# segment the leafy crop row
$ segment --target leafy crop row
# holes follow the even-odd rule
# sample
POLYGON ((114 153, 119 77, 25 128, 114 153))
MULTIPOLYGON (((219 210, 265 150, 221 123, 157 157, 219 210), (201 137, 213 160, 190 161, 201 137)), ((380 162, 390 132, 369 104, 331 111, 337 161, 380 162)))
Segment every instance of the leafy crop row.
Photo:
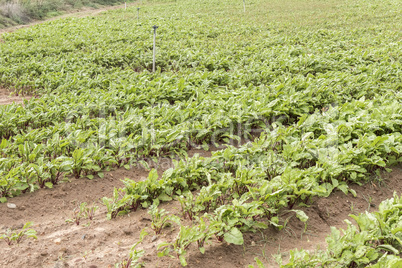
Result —
MULTIPOLYGON (((163 102, 157 106, 149 106, 145 105, 141 108, 130 107, 123 111, 97 117, 91 116, 91 109, 102 109, 97 105, 90 105, 80 113, 66 109, 58 109, 54 112, 66 116, 66 121, 58 122, 41 120, 38 127, 25 132, 23 127, 13 126, 15 130, 23 133, 17 133, 8 139, 3 139, 0 146, 4 158, 0 159, 0 172, 5 174, 2 185, 1 193, 2 197, 10 196, 37 188, 50 187, 60 181, 64 175, 71 174, 77 178, 85 176, 91 178, 95 175, 102 175, 101 170, 132 164, 146 157, 159 157, 176 153, 184 154, 189 146, 225 141, 229 138, 249 137, 256 126, 266 126, 269 120, 277 119, 277 123, 288 124, 303 115, 303 110, 310 111, 321 109, 322 104, 317 105, 317 99, 312 98, 311 90, 302 91, 298 94, 294 91, 286 92, 283 85, 270 90, 256 89, 239 91, 234 97, 232 92, 222 92, 217 95, 216 91, 203 96, 205 101, 198 103, 192 99, 171 105, 163 102), (250 106, 249 98, 251 94, 261 101, 250 106), (289 104, 290 100, 297 102, 290 111, 289 104), (226 111, 219 107, 233 107, 226 111), (46 121, 55 124, 46 127, 46 121), (206 102, 206 97, 211 100, 206 102)), ((2 123, 4 133, 10 133, 5 116, 2 123)), ((322 103, 335 101, 336 96, 322 103)), ((42 110, 39 105, 33 110, 38 111, 42 110)), ((397 100, 401 97, 390 92, 397 100)), ((22 122, 17 116, 17 112, 13 117, 22 122)), ((43 111, 48 105, 44 103, 43 111)), ((27 110, 20 107, 21 112, 27 110)), ((51 109, 45 109, 48 114, 51 109)), ((12 115, 10 108, 8 115, 12 115)), ((28 123, 21 123, 29 127, 28 123)))
MULTIPOLYGON (((231 184, 230 178, 239 179, 246 179, 255 178, 249 184, 269 183, 272 193, 281 190, 285 196, 289 195, 285 200, 289 200, 309 197, 308 193, 313 189, 325 194, 335 186, 341 189, 345 189, 344 181, 359 183, 367 180, 367 176, 377 169, 396 164, 402 161, 401 130, 402 123, 401 112, 402 107, 399 101, 391 101, 387 103, 379 101, 356 100, 340 107, 330 108, 326 111, 304 116, 295 125, 287 127, 278 126, 267 133, 263 133, 259 139, 238 148, 230 147, 225 150, 216 152, 209 158, 195 157, 176 163, 175 168, 167 170, 159 181, 156 172, 151 172, 146 180, 138 182, 126 180, 126 188, 120 190, 126 195, 118 201, 121 205, 114 204, 115 208, 110 210, 111 215, 130 208, 147 207, 158 197, 162 202, 181 195, 185 192, 202 188, 200 195, 209 187, 218 187, 220 181, 227 186, 231 184)), ((249 188, 233 182, 232 186, 244 187, 244 191, 249 192, 249 188)), ((206 196, 210 198, 214 197, 212 189, 206 196)), ((230 193, 227 189, 221 192, 230 193)), ((242 195, 238 193, 237 198, 242 195)))
POLYGON ((402 264, 400 253, 402 249, 402 199, 395 194, 393 198, 382 202, 379 207, 379 211, 371 213, 367 212, 359 215, 349 215, 356 221, 357 226, 353 225, 349 220, 345 220, 348 225, 347 230, 339 230, 333 227, 331 235, 327 237, 328 248, 324 251, 310 252, 303 250, 298 250, 290 251, 290 262, 280 267, 374 267, 400 267, 402 264))

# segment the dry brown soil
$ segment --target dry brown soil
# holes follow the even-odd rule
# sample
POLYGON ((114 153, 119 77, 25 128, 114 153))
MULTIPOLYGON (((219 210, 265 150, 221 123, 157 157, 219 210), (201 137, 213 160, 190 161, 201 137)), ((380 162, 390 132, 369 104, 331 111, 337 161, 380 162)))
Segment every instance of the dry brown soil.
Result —
POLYGON ((14 103, 18 104, 19 103, 23 103, 24 98, 25 99, 29 99, 31 97, 27 96, 21 96, 11 95, 11 92, 6 89, 0 87, 0 105, 5 105, 14 103))
MULTIPOLYGON (((44 189, 17 197, 8 200, 16 205, 15 209, 8 208, 7 204, 0 204, 0 234, 8 228, 19 229, 28 221, 34 221, 33 227, 38 233, 38 240, 25 239, 20 244, 9 247, 4 241, 0 241, 0 267, 110 267, 127 257, 130 248, 138 239, 141 229, 150 226, 150 217, 144 209, 113 220, 106 220, 106 208, 99 203, 99 208, 93 221, 83 220, 79 226, 66 222, 71 216, 73 209, 82 202, 98 202, 103 196, 110 196, 114 188, 123 186, 121 179, 128 178, 138 181, 146 178, 149 172, 140 167, 134 167, 130 170, 122 169, 106 173, 103 179, 81 179, 63 183, 52 189, 44 189)), ((190 247, 188 257, 189 267, 218 267, 222 268, 245 267, 257 257, 266 263, 268 267, 277 267, 271 255, 280 252, 286 260, 288 250, 295 248, 315 249, 319 245, 325 248, 325 237, 330 233, 330 226, 346 227, 344 220, 352 213, 363 212, 368 209, 372 211, 385 199, 392 197, 394 191, 402 194, 402 167, 395 167, 392 173, 386 175, 385 184, 381 186, 372 183, 362 186, 351 186, 357 193, 357 198, 336 191, 330 197, 314 199, 309 208, 302 208, 309 217, 307 232, 303 232, 305 225, 294 217, 290 219, 286 229, 280 231, 269 229, 263 232, 245 234, 245 247, 226 244, 213 240, 203 256, 195 247, 190 247), (371 206, 366 200, 372 199, 371 206)), ((143 260, 147 267, 179 267, 177 260, 166 257, 160 258, 156 257, 157 247, 161 242, 174 240, 179 227, 174 226, 165 229, 158 237, 148 228, 150 234, 139 247, 146 250, 143 260)), ((167 210, 180 216, 180 204, 176 201, 161 205, 167 210)), ((198 153, 208 157, 211 153, 193 149, 190 154, 198 153)), ((170 165, 166 165, 158 168, 159 175, 170 165)))

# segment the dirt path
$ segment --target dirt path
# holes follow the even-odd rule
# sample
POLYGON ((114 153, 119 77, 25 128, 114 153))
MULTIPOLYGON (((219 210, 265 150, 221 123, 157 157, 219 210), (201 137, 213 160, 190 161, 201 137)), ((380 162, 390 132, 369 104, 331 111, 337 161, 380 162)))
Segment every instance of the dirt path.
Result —
MULTIPOLYGON (((87 7, 83 9, 74 11, 68 11, 68 13, 58 16, 47 19, 46 20, 34 21, 28 24, 23 25, 19 25, 11 27, 0 29, 0 34, 9 32, 13 32, 19 29, 28 27, 46 22, 64 18, 75 17, 81 17, 97 15, 98 14, 105 11, 119 9, 126 7, 123 3, 122 5, 112 6, 103 7, 98 9, 94 9, 87 7)), ((127 7, 139 4, 135 2, 136 3, 127 3, 127 7)))
MULTIPOLYGON (((66 222, 71 216, 73 209, 82 202, 93 203, 105 196, 111 196, 114 187, 124 186, 120 180, 127 177, 136 180, 145 179, 149 173, 145 170, 138 167, 128 170, 119 170, 106 173, 105 178, 92 180, 82 179, 64 183, 52 189, 44 189, 8 200, 16 205, 16 209, 8 208, 7 204, 0 204, 0 234, 8 228, 20 228, 28 221, 34 221, 34 228, 38 233, 38 240, 25 239, 19 246, 8 247, 2 240, 0 248, 0 267, 114 267, 114 264, 126 258, 130 248, 138 239, 141 228, 150 227, 150 217, 144 209, 110 221, 106 219, 106 208, 100 204, 94 220, 90 222, 86 220, 82 221, 79 226, 66 222)), ((359 194, 356 198, 337 192, 326 198, 316 199, 310 207, 303 209, 309 217, 307 232, 303 234, 304 224, 292 217, 289 222, 288 227, 280 232, 272 229, 259 233, 245 235, 245 246, 241 247, 215 241, 208 245, 204 256, 194 247, 190 247, 188 261, 190 267, 218 267, 222 268, 243 267, 251 263, 256 256, 271 267, 276 267, 271 255, 281 252, 286 260, 286 251, 295 248, 315 249, 318 245, 325 246, 325 237, 330 233, 330 226, 345 227, 343 220, 347 218, 348 214, 362 212, 368 209, 375 209, 382 200, 392 197, 393 191, 402 194, 402 170, 400 166, 387 176, 386 183, 390 186, 381 187, 370 184, 363 186, 351 186, 359 194), (372 197, 372 206, 365 201, 372 197)), ((141 247, 147 251, 142 259, 146 263, 146 267, 180 267, 175 259, 156 257, 157 245, 164 241, 173 240, 178 230, 177 226, 164 229, 163 234, 155 237, 151 230, 141 247)), ((161 205, 165 209, 179 215, 180 204, 176 201, 161 205)), ((196 151, 208 157, 210 152, 196 151)), ((160 173, 169 166, 159 169, 160 173)))

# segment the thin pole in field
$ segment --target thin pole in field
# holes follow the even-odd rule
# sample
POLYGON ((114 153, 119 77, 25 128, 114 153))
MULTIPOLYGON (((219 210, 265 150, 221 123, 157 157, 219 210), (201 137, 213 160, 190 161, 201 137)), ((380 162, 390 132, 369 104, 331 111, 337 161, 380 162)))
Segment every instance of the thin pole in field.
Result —
POLYGON ((125 11, 127 8, 127 2, 125 2, 125 11))
POLYGON ((244 12, 246 12, 246 9, 245 0, 243 0, 244 12))
POLYGON ((140 8, 138 6, 137 11, 137 23, 139 23, 139 12, 140 8))
POLYGON ((153 46, 153 70, 152 68, 153 73, 155 73, 156 57, 156 29, 159 27, 155 25, 153 27, 154 31, 153 46))

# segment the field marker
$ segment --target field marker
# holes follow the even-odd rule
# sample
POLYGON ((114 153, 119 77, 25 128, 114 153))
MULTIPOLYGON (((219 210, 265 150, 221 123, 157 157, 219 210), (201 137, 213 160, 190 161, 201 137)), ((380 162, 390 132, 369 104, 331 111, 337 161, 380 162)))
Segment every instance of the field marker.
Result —
POLYGON ((244 12, 246 12, 246 7, 245 0, 243 0, 244 12))
POLYGON ((155 71, 155 67, 156 63, 155 65, 156 59, 156 29, 159 27, 155 25, 153 27, 154 31, 153 46, 153 74, 155 71))
POLYGON ((139 23, 139 12, 140 8, 138 6, 137 11, 137 23, 139 23))
POLYGON ((125 11, 127 8, 127 2, 125 2, 125 11))

